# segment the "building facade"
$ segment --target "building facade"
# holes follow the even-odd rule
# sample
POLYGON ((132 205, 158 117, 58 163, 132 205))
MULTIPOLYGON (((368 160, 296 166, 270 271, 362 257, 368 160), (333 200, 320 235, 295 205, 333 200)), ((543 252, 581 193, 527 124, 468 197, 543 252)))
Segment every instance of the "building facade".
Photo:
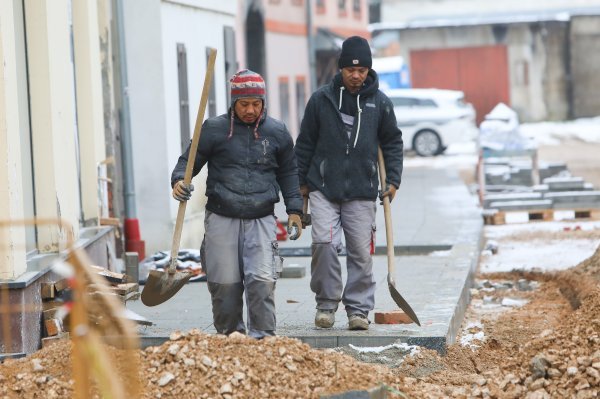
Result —
POLYGON ((598 97, 589 89, 598 85, 600 80, 592 71, 599 61, 597 41, 592 38, 600 33, 600 1, 574 1, 522 2, 509 0, 493 3, 464 0, 430 1, 407 1, 380 0, 381 21, 371 25, 374 45, 380 55, 401 55, 410 65, 412 87, 432 87, 463 90, 467 100, 475 105, 479 122, 499 102, 504 102, 516 110, 522 121, 562 120, 571 118, 596 116, 598 112, 598 97))
POLYGON ((240 2, 238 40, 241 44, 239 57, 241 65, 260 73, 267 79, 268 107, 270 115, 284 121, 293 137, 297 136, 305 105, 313 90, 328 82, 337 70, 337 59, 342 41, 349 36, 358 34, 369 39, 368 24, 368 9, 366 0, 246 0, 240 2))

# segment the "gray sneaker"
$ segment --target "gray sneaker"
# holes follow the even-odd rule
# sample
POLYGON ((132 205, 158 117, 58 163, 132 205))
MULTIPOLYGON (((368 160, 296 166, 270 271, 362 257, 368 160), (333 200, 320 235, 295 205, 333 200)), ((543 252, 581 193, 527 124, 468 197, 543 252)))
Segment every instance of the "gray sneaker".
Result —
POLYGON ((370 322, 366 316, 361 314, 353 314, 348 316, 348 320, 349 324, 348 329, 351 330, 368 330, 370 322))
POLYGON ((322 328, 332 328, 335 322, 335 310, 321 309, 317 309, 315 320, 315 326, 322 328))

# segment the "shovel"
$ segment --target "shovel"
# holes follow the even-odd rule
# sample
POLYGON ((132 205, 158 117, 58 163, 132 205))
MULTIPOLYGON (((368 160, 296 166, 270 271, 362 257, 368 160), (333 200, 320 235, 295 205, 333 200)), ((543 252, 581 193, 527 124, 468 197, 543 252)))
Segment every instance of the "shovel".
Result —
MULTIPOLYGON (((186 284, 193 274, 188 272, 176 272, 177 260, 184 217, 187 201, 181 201, 179 205, 173 238, 170 263, 166 271, 151 270, 141 295, 142 302, 147 306, 156 306, 168 300, 174 295, 186 284)), ((212 80, 217 50, 211 47, 208 61, 203 88, 192 140, 185 172, 184 181, 186 185, 190 184, 192 176, 193 168, 202 126, 210 87, 212 80)))
MULTIPOLYGON (((385 219, 386 235, 387 247, 388 273, 387 277, 388 287, 391 295, 396 304, 408 315, 413 322, 420 326, 420 323, 415 313, 411 307, 396 289, 394 280, 395 258, 391 212, 390 200, 387 196, 383 198, 383 203, 385 219)), ((378 151, 378 164, 382 191, 385 191, 386 183, 386 175, 385 164, 381 148, 379 146, 378 151)))

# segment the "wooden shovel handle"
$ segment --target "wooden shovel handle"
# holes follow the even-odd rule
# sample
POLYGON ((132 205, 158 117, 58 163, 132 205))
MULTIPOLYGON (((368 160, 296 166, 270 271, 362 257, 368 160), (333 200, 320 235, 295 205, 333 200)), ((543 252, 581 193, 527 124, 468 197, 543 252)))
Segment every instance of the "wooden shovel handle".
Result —
MULTIPOLYGON (((388 268, 388 277, 393 279, 394 271, 394 262, 395 254, 394 250, 393 233, 390 201, 388 196, 383 197, 383 203, 385 220, 387 248, 388 268)), ((386 191, 386 176, 385 163, 381 147, 378 147, 378 166, 382 192, 386 191)))
MULTIPOLYGON (((210 52, 199 106, 189 153, 184 178, 184 182, 187 186, 191 182, 195 159, 205 113, 206 105, 208 101, 209 92, 212 82, 217 50, 211 47, 210 52)), ((177 259, 187 201, 182 201, 179 204, 172 244, 171 255, 171 261, 169 267, 169 273, 173 273, 176 271, 177 259)))

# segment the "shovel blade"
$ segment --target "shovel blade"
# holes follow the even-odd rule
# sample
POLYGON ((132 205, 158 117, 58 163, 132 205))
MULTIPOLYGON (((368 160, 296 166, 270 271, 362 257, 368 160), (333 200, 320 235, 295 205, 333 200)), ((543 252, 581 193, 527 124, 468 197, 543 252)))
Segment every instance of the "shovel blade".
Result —
POLYGON ((189 280, 192 276, 192 273, 186 272, 179 272, 171 273, 167 271, 151 270, 148 277, 141 294, 142 303, 147 306, 156 306, 166 301, 176 294, 189 280))
POLYGON ((420 322, 417 316, 411 307, 401 295, 395 287, 393 280, 388 276, 388 285, 391 296, 396 304, 409 316, 411 320, 419 326, 421 326, 420 322))

